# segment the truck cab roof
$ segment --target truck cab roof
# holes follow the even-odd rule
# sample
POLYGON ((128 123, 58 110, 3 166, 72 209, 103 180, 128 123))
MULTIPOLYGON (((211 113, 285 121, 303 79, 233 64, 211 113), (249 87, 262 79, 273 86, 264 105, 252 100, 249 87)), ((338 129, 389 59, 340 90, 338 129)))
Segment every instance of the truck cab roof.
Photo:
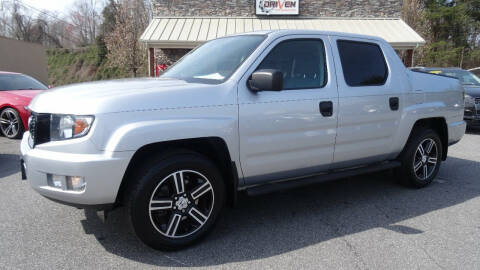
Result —
POLYGON ((373 40, 379 42, 386 42, 384 39, 376 36, 374 36, 359 34, 340 32, 331 31, 309 30, 293 30, 282 29, 278 30, 257 31, 244 33, 232 35, 230 36, 253 35, 267 35, 270 37, 279 37, 291 35, 324 35, 339 36, 347 38, 355 38, 368 39, 373 40))

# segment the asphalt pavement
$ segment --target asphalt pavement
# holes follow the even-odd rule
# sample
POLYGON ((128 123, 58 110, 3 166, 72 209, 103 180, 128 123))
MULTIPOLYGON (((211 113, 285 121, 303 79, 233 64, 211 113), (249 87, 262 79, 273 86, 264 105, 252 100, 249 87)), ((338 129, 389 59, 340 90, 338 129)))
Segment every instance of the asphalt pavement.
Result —
POLYGON ((176 252, 162 252, 150 249, 136 238, 127 222, 124 209, 120 208, 112 212, 104 224, 93 211, 81 210, 49 201, 34 192, 26 181, 21 181, 18 162, 19 142, 0 137, 0 269, 149 269, 194 267, 234 269, 480 269, 480 131, 471 131, 458 144, 451 147, 447 161, 443 163, 437 178, 429 187, 422 189, 409 189, 395 183, 390 172, 365 175, 288 191, 256 197, 242 197, 237 208, 227 208, 213 232, 202 242, 188 249, 176 252))

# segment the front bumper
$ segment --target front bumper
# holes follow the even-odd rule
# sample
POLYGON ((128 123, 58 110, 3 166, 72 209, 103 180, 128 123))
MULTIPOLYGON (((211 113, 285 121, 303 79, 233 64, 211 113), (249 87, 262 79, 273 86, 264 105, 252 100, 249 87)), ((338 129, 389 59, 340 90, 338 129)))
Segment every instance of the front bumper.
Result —
POLYGON ((467 125, 472 126, 479 126, 480 124, 480 114, 465 114, 464 117, 465 122, 466 120, 467 125))
POLYGON ((476 119, 465 119, 466 122, 468 126, 472 126, 470 127, 476 126, 480 126, 480 118, 476 119))
POLYGON ((464 119, 467 123, 467 125, 472 126, 476 126, 480 125, 480 104, 476 104, 471 106, 465 107, 464 118, 464 119))
MULTIPOLYGON (((95 207, 101 205, 110 205, 114 203, 123 177, 133 152, 103 152, 84 154, 60 152, 38 147, 32 149, 28 142, 29 132, 26 132, 21 142, 21 158, 24 164, 25 175, 33 189, 42 195, 50 199, 70 205, 82 207, 95 207), (77 176, 84 177, 86 184, 85 189, 81 192, 58 189, 49 185, 47 179, 47 174, 52 174, 68 176, 77 176)), ((71 143, 75 143, 73 139, 71 143)))

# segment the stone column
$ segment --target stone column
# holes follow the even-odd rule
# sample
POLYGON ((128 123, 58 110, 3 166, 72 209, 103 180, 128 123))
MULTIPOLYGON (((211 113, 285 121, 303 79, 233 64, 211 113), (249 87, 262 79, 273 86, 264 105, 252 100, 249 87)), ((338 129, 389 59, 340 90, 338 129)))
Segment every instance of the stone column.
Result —
POLYGON ((406 49, 405 60, 404 58, 404 63, 406 67, 412 67, 413 63, 413 49, 408 49, 407 51, 406 49))
POLYGON ((151 77, 155 77, 155 52, 154 48, 148 48, 148 72, 149 70, 148 75, 151 77))

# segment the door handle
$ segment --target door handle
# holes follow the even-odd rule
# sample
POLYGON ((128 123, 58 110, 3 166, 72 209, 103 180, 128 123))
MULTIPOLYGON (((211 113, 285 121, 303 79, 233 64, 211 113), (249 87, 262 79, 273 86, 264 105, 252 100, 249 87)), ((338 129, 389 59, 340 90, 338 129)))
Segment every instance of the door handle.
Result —
POLYGON ((397 97, 392 97, 389 99, 389 103, 391 110, 396 111, 399 109, 399 98, 397 97))
POLYGON ((333 102, 331 101, 321 101, 319 105, 321 115, 325 117, 331 117, 333 114, 333 102))

